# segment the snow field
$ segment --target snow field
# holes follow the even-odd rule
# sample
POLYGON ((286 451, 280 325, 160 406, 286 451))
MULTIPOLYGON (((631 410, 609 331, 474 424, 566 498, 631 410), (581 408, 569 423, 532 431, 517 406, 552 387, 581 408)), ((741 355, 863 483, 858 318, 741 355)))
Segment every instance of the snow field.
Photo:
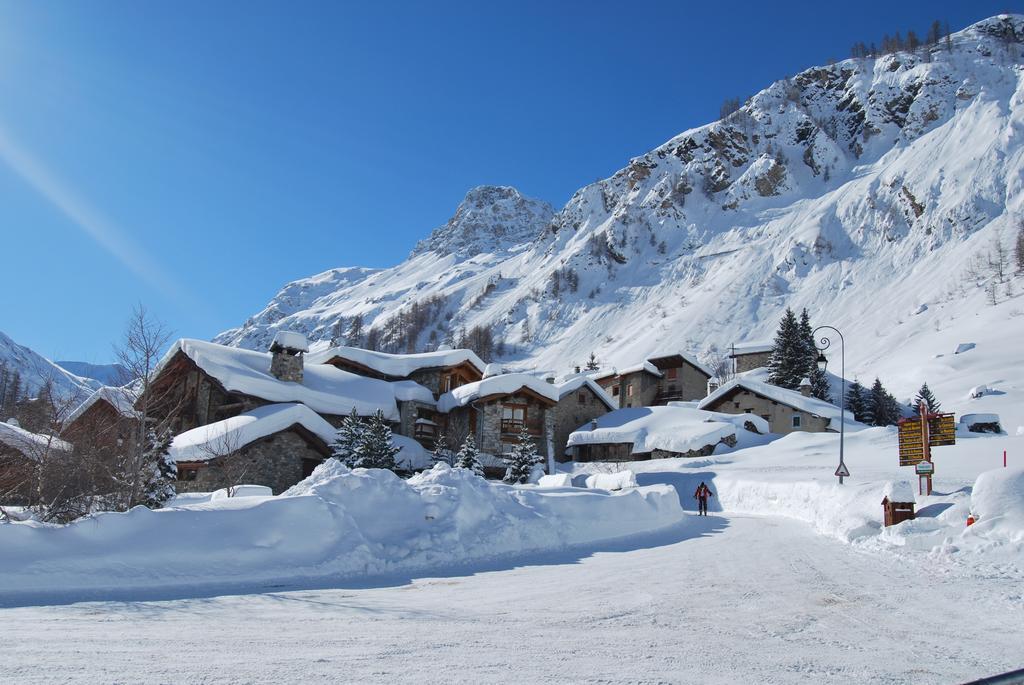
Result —
POLYGON ((27 522, 0 524, 0 578, 0 602, 19 602, 26 596, 94 596, 115 591, 188 589, 248 587, 268 582, 375 576, 438 569, 475 561, 549 551, 654 531, 680 523, 684 516, 674 489, 664 484, 613 492, 564 488, 514 487, 487 481, 467 471, 439 465, 406 481, 386 470, 351 470, 329 459, 308 478, 280 496, 217 498, 155 511, 140 507, 125 513, 103 513, 64 526, 27 522))

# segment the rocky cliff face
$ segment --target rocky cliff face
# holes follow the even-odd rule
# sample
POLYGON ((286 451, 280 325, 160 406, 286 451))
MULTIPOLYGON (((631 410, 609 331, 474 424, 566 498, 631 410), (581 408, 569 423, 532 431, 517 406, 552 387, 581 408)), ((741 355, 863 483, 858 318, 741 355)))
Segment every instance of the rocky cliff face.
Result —
POLYGON ((444 226, 434 230, 430 236, 417 244, 411 256, 431 252, 441 255, 454 255, 462 259, 485 253, 504 253, 510 249, 533 240, 548 226, 554 214, 554 209, 545 202, 525 197, 512 187, 480 186, 469 191, 451 219, 444 226))
POLYGON ((853 349, 853 361, 866 362, 885 354, 903 322, 925 311, 937 328, 986 304, 988 288, 997 290, 994 301, 1013 297, 1013 283, 996 284, 978 265, 998 237, 1008 245, 1022 212, 1022 169, 1024 16, 1010 15, 984 20, 952 36, 952 43, 811 69, 768 86, 726 119, 686 132, 634 160, 612 177, 581 188, 558 213, 507 188, 479 188, 471 191, 450 222, 418 245, 406 262, 387 270, 336 270, 287 285, 262 313, 218 337, 220 342, 261 348, 278 328, 294 328, 317 340, 336 339, 358 315, 367 329, 394 330, 415 319, 414 340, 377 335, 377 345, 422 349, 478 325, 506 343, 506 358, 519 366, 564 370, 595 352, 605 364, 623 364, 664 348, 681 348, 705 356, 740 340, 770 336, 785 306, 808 307, 816 322, 856 327, 864 342, 853 349))

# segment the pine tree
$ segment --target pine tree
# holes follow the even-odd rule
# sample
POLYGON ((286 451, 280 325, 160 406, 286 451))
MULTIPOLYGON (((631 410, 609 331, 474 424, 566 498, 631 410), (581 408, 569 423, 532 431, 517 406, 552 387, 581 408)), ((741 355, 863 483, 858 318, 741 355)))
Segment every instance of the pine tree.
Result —
POLYGON ((347 336, 347 343, 351 346, 360 346, 363 341, 364 333, 363 328, 364 324, 362 314, 356 314, 351 321, 347 336))
POLYGON ((455 467, 467 469, 479 476, 484 476, 483 466, 479 458, 479 453, 475 444, 474 438, 471 433, 465 439, 459 451, 455 457, 455 467))
POLYGON ((921 387, 917 395, 914 400, 914 404, 915 408, 919 406, 921 402, 924 402, 928 412, 933 413, 937 413, 941 406, 925 381, 921 387))
POLYGON ((899 417, 898 405, 892 395, 886 391, 880 380, 876 378, 869 393, 867 400, 866 417, 871 425, 878 426, 886 426, 895 424, 899 417))
POLYGON ((1015 243, 1015 258, 1017 270, 1018 273, 1024 273, 1024 222, 1022 222, 1018 229, 1018 232, 1015 243))
POLYGON ((378 409, 369 422, 360 440, 355 449, 355 461, 352 468, 376 468, 394 470, 398 467, 395 458, 401 449, 394 445, 392 430, 384 418, 382 410, 378 409))
POLYGON ((439 435, 436 439, 431 459, 433 464, 444 463, 450 466, 455 466, 455 455, 449 447, 445 436, 439 435))
POLYGON ((866 407, 867 401, 863 386, 855 379, 850 387, 847 391, 845 401, 845 409, 850 412, 855 420, 859 422, 867 423, 866 412, 866 407))
POLYGON ((826 372, 815 364, 810 373, 809 378, 811 385, 811 395, 826 402, 832 403, 830 391, 830 386, 826 372))
POLYGON ((588 371, 595 371, 600 369, 600 366, 593 351, 590 355, 585 368, 588 371))
POLYGON ((151 428, 147 433, 146 444, 144 455, 145 462, 151 470, 151 474, 145 485, 143 495, 143 504, 151 509, 159 508, 167 501, 176 495, 175 484, 177 477, 177 465, 168 452, 173 438, 169 431, 165 431, 158 436, 151 428))
POLYGON ((806 339, 802 337, 799 324, 793 310, 788 307, 775 338, 774 345, 769 362, 769 382, 775 385, 790 389, 797 389, 802 379, 806 377, 807 365, 806 339))
POLYGON ((357 448, 361 444, 366 428, 360 420, 355 407, 353 407, 351 413, 345 417, 336 432, 334 440, 330 446, 333 458, 337 459, 350 468, 354 468, 357 457, 357 448))
POLYGON ((521 429, 517 442, 513 447, 511 453, 505 460, 507 467, 504 482, 512 484, 520 484, 528 482, 534 467, 543 462, 543 458, 537 453, 536 446, 525 425, 521 429))

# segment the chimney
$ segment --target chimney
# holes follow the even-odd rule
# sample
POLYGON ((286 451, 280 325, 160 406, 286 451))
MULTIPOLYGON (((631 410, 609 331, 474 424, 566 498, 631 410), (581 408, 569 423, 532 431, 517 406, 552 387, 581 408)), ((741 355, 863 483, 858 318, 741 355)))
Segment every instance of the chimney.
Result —
POLYGON ((556 379, 554 374, 552 373, 548 373, 544 378, 545 381, 549 384, 554 384, 556 379))
POLYGON ((574 369, 574 373, 577 374, 581 373, 581 367, 579 366, 575 366, 574 369))
POLYGON ((801 382, 798 389, 801 394, 806 397, 810 397, 812 388, 809 378, 804 378, 801 382))
POLYGON ((590 430, 593 431, 597 429, 598 425, 596 418, 591 420, 590 425, 590 430))
POLYGON ((716 379, 709 379, 707 383, 707 395, 709 396, 719 389, 720 385, 719 381, 716 379))
POLYGON ((305 336, 300 333, 289 331, 278 331, 275 335, 270 350, 272 355, 270 373, 280 381, 302 383, 303 379, 303 356, 308 350, 308 346, 305 336))

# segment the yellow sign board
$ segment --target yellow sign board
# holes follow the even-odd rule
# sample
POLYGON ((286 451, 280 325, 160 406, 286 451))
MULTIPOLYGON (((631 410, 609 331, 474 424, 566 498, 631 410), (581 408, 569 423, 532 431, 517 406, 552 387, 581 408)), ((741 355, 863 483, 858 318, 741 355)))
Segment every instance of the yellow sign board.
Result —
MULTIPOLYGON (((923 442, 921 418, 903 420, 898 426, 899 450, 900 466, 915 465, 925 460, 925 452, 923 442)), ((954 445, 956 441, 954 414, 950 413, 932 417, 928 419, 929 447, 934 447, 954 445)))
POLYGON ((954 445, 956 442, 956 436, 954 414, 944 414, 929 419, 929 444, 933 447, 954 445))

